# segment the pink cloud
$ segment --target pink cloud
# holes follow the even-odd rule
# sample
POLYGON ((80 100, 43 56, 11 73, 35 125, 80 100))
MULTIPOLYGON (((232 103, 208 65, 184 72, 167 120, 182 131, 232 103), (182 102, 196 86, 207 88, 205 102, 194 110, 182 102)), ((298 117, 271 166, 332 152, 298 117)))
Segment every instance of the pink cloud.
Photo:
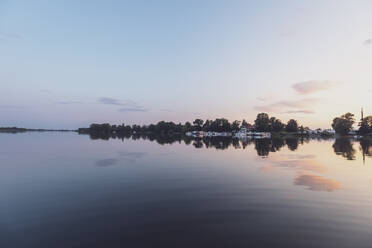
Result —
POLYGON ((294 113, 311 114, 315 112, 308 108, 310 108, 315 104, 319 102, 322 99, 316 98, 305 98, 307 99, 295 100, 291 101, 289 100, 279 101, 271 104, 258 106, 255 106, 254 109, 260 111, 266 112, 285 113, 294 113))
POLYGON ((310 94, 321 91, 328 90, 333 87, 337 85, 337 83, 329 81, 321 81, 311 80, 313 81, 308 81, 295 83, 292 87, 298 94, 305 95, 310 94))

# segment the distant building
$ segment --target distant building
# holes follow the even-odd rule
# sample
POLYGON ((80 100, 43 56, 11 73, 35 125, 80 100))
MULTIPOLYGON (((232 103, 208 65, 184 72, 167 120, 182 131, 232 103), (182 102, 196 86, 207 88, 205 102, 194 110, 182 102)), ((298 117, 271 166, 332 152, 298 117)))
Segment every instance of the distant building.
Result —
POLYGON ((347 134, 352 135, 356 135, 357 133, 357 131, 356 130, 352 130, 347 134))
POLYGON ((325 129, 321 132, 323 133, 330 134, 336 134, 335 130, 331 129, 325 129))

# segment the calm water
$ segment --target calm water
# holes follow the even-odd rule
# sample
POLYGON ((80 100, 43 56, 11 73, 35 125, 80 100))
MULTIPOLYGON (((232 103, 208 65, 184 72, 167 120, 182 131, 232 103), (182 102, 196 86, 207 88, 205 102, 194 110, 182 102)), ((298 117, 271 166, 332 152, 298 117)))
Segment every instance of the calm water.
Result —
POLYGON ((331 247, 372 247, 372 157, 372 146, 367 142, 340 140, 301 141, 297 140, 273 140, 250 142, 243 142, 221 140, 209 141, 183 141, 160 145, 166 141, 137 140, 125 139, 93 140, 88 136, 71 133, 24 133, 20 134, 0 134, 0 248, 109 247, 331 247))

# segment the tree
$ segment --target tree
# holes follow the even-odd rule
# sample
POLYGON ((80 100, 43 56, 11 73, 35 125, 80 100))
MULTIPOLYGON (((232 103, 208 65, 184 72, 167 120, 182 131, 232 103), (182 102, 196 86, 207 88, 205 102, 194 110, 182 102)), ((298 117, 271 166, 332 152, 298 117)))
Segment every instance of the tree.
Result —
POLYGON ((352 127, 355 122, 354 115, 350 113, 347 113, 339 117, 334 118, 332 123, 332 127, 335 131, 338 134, 345 135, 349 133, 352 129, 352 127))
POLYGON ((267 113, 259 113, 256 118, 255 123, 255 128, 257 131, 264 132, 270 131, 270 122, 269 117, 267 113))
POLYGON ((286 127, 286 131, 289 132, 298 132, 298 124, 296 120, 292 119, 290 119, 287 123, 286 127))
POLYGON ((188 132, 192 130, 192 126, 190 122, 186 122, 184 125, 183 130, 184 128, 184 132, 188 132))
POLYGON ((231 125, 227 119, 223 118, 217 120, 219 120, 219 125, 221 133, 222 132, 227 132, 231 131, 231 125))
POLYGON ((254 129, 252 124, 248 123, 244 118, 241 124, 241 127, 245 127, 248 131, 250 131, 254 129))
POLYGON ((271 128, 273 132, 280 132, 284 130, 285 126, 286 125, 282 123, 279 119, 274 119, 276 120, 272 123, 274 124, 271 124, 271 128))
POLYGON ((372 116, 368 116, 364 118, 363 118, 359 124, 359 128, 360 127, 358 132, 361 134, 367 134, 372 132, 372 116))
POLYGON ((204 122, 203 129, 202 127, 203 131, 211 131, 211 127, 212 121, 211 120, 207 120, 204 122))
POLYGON ((275 117, 271 117, 269 120, 269 130, 272 131, 273 131, 273 129, 276 119, 275 117))
POLYGON ((196 127, 198 131, 200 131, 202 126, 204 122, 202 119, 195 119, 193 123, 195 127, 196 127))
POLYGON ((233 131, 238 131, 240 126, 240 121, 236 120, 232 123, 231 128, 233 131))
POLYGON ((241 127, 246 127, 250 124, 244 119, 243 119, 241 125, 241 127))

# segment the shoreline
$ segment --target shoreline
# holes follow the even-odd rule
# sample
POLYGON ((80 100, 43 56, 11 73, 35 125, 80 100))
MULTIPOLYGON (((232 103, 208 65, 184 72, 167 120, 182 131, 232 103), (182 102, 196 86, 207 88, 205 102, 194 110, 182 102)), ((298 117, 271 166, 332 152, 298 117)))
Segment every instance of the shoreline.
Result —
POLYGON ((59 129, 33 129, 25 128, 7 127, 0 127, 0 133, 16 133, 33 132, 77 132, 77 130, 59 129))
MULTIPOLYGON (((320 134, 314 134, 283 132, 257 132, 257 133, 267 134, 259 138, 258 135, 253 135, 239 136, 237 132, 216 132, 212 135, 207 132, 201 135, 199 134, 196 135, 188 133, 181 133, 175 132, 171 133, 163 132, 113 132, 111 133, 105 133, 105 135, 115 135, 119 136, 123 135, 127 136, 128 135, 145 135, 149 136, 153 135, 158 136, 186 136, 196 138, 207 138, 222 137, 236 139, 258 138, 263 139, 293 138, 328 139, 338 139, 343 138, 354 139, 358 140, 361 139, 365 139, 372 140, 372 134, 362 135, 347 135, 331 134, 327 135, 319 133, 320 134)), ((32 129, 28 128, 6 127, 0 127, 0 133, 10 133, 17 134, 15 133, 36 132, 75 132, 82 135, 98 135, 96 136, 104 135, 104 133, 93 131, 88 128, 81 128, 76 130, 64 129, 32 129)))

